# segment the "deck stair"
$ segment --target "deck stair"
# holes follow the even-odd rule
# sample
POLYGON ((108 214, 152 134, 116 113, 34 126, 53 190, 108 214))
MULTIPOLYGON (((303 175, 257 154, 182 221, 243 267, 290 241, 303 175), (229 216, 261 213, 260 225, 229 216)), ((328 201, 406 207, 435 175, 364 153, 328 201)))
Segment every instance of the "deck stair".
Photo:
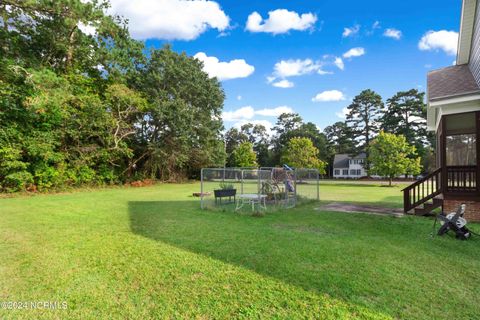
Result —
POLYGON ((426 202, 419 206, 415 208, 414 209, 413 211, 415 215, 423 215, 421 216, 431 215, 433 211, 434 210, 443 206, 443 199, 440 197, 435 197, 430 201, 426 202))
POLYGON ((423 215, 430 215, 432 211, 442 206, 443 202, 443 199, 441 195, 442 192, 440 183, 441 179, 441 167, 402 190, 404 194, 404 212, 408 214, 423 215))

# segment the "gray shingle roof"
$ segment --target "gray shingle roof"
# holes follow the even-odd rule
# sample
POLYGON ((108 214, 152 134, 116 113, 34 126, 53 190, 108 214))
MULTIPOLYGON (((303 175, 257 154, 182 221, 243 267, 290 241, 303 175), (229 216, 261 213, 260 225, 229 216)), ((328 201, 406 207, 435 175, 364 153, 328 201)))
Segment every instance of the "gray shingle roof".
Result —
POLYGON ((348 154, 335 154, 334 158, 333 167, 334 168, 349 168, 349 160, 352 159, 365 159, 366 157, 366 153, 362 152, 355 156, 352 156, 348 154))
POLYGON ((348 154, 335 154, 334 158, 333 167, 336 168, 348 168, 349 166, 349 160, 350 158, 348 154))
POLYGON ((431 71, 428 75, 427 84, 428 82, 428 96, 430 101, 439 99, 465 95, 469 94, 480 93, 480 89, 475 79, 468 66, 469 65, 457 65, 437 70, 431 71))

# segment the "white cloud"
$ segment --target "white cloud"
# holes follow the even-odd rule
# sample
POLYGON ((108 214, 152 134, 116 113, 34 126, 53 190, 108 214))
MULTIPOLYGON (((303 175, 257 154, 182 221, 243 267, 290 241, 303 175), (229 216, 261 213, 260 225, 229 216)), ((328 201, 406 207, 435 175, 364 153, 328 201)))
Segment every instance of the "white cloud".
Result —
POLYGON ((357 24, 352 27, 345 27, 343 33, 342 32, 342 37, 345 37, 343 38, 354 36, 359 33, 360 29, 360 25, 357 24))
POLYGON ((92 36, 96 35, 97 31, 96 28, 91 25, 87 25, 82 22, 79 22, 77 25, 78 29, 83 33, 87 35, 92 36))
POLYGON ((346 100, 344 93, 338 90, 328 90, 317 94, 312 100, 314 102, 330 102, 341 101, 346 100))
POLYGON ((337 116, 338 117, 342 119, 345 119, 347 114, 349 113, 349 111, 347 107, 343 107, 341 111, 335 113, 337 116))
POLYGON ((410 116, 409 118, 409 122, 424 124, 426 123, 426 119, 421 117, 415 116, 410 116))
POLYGON ((271 83, 275 81, 276 79, 276 77, 274 76, 267 76, 267 83, 271 83))
POLYGON ((457 51, 458 39, 458 33, 454 31, 448 31, 446 30, 434 31, 431 30, 426 33, 422 37, 418 44, 419 49, 423 51, 435 51, 442 50, 449 55, 456 55, 457 51))
POLYGON ((378 20, 374 22, 369 30, 366 31, 366 35, 370 36, 374 34, 377 29, 381 29, 381 25, 380 20, 379 22, 378 20))
POLYGON ((302 60, 298 59, 296 60, 283 60, 275 64, 274 68, 274 72, 275 76, 283 78, 295 76, 299 76, 312 73, 321 71, 322 64, 318 62, 314 62, 313 60, 309 59, 302 60))
POLYGON ((282 80, 272 83, 272 86, 280 88, 290 88, 294 87, 294 83, 288 80, 284 79, 285 80, 282 80))
POLYGON ((364 48, 360 47, 355 47, 357 48, 353 48, 343 54, 343 57, 347 59, 354 57, 356 57, 363 56, 366 52, 364 48))
POLYGON ((133 37, 141 40, 152 38, 172 40, 174 39, 185 40, 192 40, 197 38, 201 34, 209 29, 216 29, 221 33, 229 27, 230 19, 215 1, 205 0, 186 1, 180 0, 111 0, 111 4, 110 13, 119 14, 129 20, 129 29, 133 37))
POLYGON ((203 70, 208 73, 210 77, 216 77, 220 80, 226 80, 238 78, 244 78, 250 76, 254 72, 255 68, 247 63, 244 59, 236 59, 229 62, 220 62, 218 58, 212 56, 210 57, 202 52, 198 52, 194 57, 198 59, 204 63, 204 67, 203 70))
POLYGON ((246 106, 233 111, 222 112, 222 119, 225 121, 237 121, 247 119, 252 119, 255 115, 255 111, 253 107, 250 106, 246 106))
POLYGON ((311 13, 307 13, 300 15, 294 11, 289 11, 285 9, 277 9, 268 13, 269 17, 265 21, 258 12, 254 12, 249 15, 247 20, 246 29, 251 32, 263 32, 275 34, 280 34, 289 32, 291 30, 303 31, 308 29, 312 29, 317 20, 317 16, 311 13))
POLYGON ((333 74, 333 72, 324 70, 323 68, 329 66, 335 66, 340 69, 343 70, 345 66, 342 58, 331 55, 325 55, 319 60, 315 61, 311 59, 295 59, 281 60, 274 65, 274 70, 271 76, 267 76, 267 83, 271 84, 274 86, 284 88, 290 88, 294 86, 294 83, 286 80, 286 78, 297 76, 301 76, 315 73, 321 75, 333 74))
POLYGON ((238 95, 237 98, 238 101, 241 101, 242 100, 242 96, 240 95, 238 95))
POLYGON ((392 38, 396 40, 397 40, 401 39, 402 35, 402 33, 400 30, 392 28, 388 28, 384 31, 383 35, 386 37, 392 38))
POLYGON ((237 121, 251 120, 256 116, 273 117, 277 117, 283 113, 292 113, 294 112, 292 108, 287 106, 281 106, 273 108, 267 108, 256 110, 251 106, 246 106, 233 111, 227 111, 222 113, 222 119, 229 122, 234 121, 239 122, 237 121))
POLYGON ((316 72, 320 75, 327 75, 334 74, 334 72, 330 71, 325 71, 321 69, 320 69, 316 72))
POLYGON ((291 107, 285 106, 280 106, 278 107, 269 109, 267 108, 256 111, 255 110, 255 114, 263 116, 276 117, 277 117, 284 113, 293 113, 293 109, 291 107))
POLYGON ((344 70, 345 66, 343 59, 339 57, 335 57, 334 63, 340 70, 344 70))

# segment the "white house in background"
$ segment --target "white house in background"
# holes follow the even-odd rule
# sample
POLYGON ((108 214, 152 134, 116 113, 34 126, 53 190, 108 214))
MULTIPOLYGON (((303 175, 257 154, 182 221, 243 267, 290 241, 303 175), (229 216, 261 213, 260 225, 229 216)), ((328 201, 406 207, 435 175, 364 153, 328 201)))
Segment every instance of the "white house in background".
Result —
POLYGON ((366 157, 366 153, 361 153, 355 156, 351 156, 347 154, 336 154, 334 158, 333 169, 333 178, 343 178, 356 179, 367 176, 367 173, 364 167, 366 157))

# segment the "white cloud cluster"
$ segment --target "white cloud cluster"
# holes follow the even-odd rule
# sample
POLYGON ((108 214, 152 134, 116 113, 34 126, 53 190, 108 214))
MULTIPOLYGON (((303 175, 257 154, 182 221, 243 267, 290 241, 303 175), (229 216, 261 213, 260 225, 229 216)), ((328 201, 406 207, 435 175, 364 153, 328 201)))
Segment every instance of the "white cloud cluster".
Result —
POLYGON ((295 76, 299 76, 312 73, 321 71, 322 63, 316 62, 311 59, 303 59, 305 60, 297 59, 295 60, 291 59, 289 60, 283 60, 275 64, 274 69, 274 75, 278 77, 283 78, 295 76))
POLYGON ((275 34, 279 34, 286 33, 292 30, 302 31, 312 29, 317 20, 316 14, 306 13, 300 15, 294 11, 289 11, 285 9, 277 9, 268 13, 268 18, 264 20, 258 12, 254 12, 249 15, 247 20, 246 29, 251 32, 263 32, 275 34))
POLYGON ((335 57, 334 63, 340 70, 344 70, 345 66, 343 59, 339 57, 335 57))
POLYGON ((83 33, 90 36, 94 36, 98 33, 97 32, 96 28, 89 24, 84 24, 83 22, 79 22, 77 25, 78 29, 83 33))
POLYGON ((224 121, 230 121, 230 122, 234 121, 239 122, 237 121, 251 120, 257 115, 261 116, 270 117, 277 117, 283 113, 293 113, 293 108, 286 106, 281 106, 274 108, 267 108, 256 110, 251 106, 246 106, 233 111, 222 112, 222 117, 224 121))
POLYGON ((378 21, 375 21, 372 25, 372 30, 375 30, 381 28, 381 24, 380 21, 376 20, 378 21))
MULTIPOLYGON (((274 65, 274 70, 272 75, 267 77, 267 82, 275 87, 282 88, 290 88, 294 87, 294 83, 288 80, 286 78, 306 75, 315 73, 321 75, 333 74, 333 72, 324 70, 324 67, 330 66, 334 66, 341 70, 345 70, 345 63, 341 56, 339 57, 331 55, 325 55, 319 60, 315 61, 309 58, 305 59, 295 59, 281 60, 274 65)), ((365 50, 362 48, 354 48, 345 54, 344 57, 349 58, 365 54, 365 50)))
POLYGON ((446 30, 434 31, 431 30, 426 33, 422 37, 418 44, 419 49, 423 51, 436 51, 441 50, 450 55, 456 55, 457 51, 458 39, 458 33, 454 31, 448 31, 446 30))
POLYGON ((267 108, 256 111, 255 110, 255 114, 263 116, 276 117, 277 117, 284 113, 293 113, 293 109, 291 107, 285 106, 280 106, 275 108, 269 109, 267 108))
POLYGON ((347 59, 355 57, 357 57, 365 55, 366 51, 364 48, 360 47, 356 47, 349 50, 343 54, 343 57, 347 59))
POLYGON ((343 107, 341 111, 337 112, 336 113, 337 117, 342 118, 340 119, 345 119, 347 115, 349 112, 348 108, 347 107, 343 107))
POLYGON ((246 106, 233 111, 222 112, 222 119, 225 121, 238 121, 244 119, 252 119, 255 115, 255 111, 253 107, 249 106, 246 106))
POLYGON ((111 4, 110 13, 121 15, 129 20, 129 30, 134 38, 143 40, 151 38, 173 40, 173 39, 186 40, 192 40, 197 38, 201 34, 211 28, 223 32, 229 27, 230 20, 217 2, 209 0, 195 0, 191 1, 177 0, 111 0, 111 4))
POLYGON ((397 40, 400 40, 402 36, 402 32, 400 30, 393 28, 386 28, 383 34, 386 38, 387 37, 397 40))
POLYGON ((228 62, 222 62, 217 58, 212 56, 208 56, 203 52, 198 52, 194 57, 202 61, 204 65, 203 70, 208 73, 210 77, 217 77, 220 81, 233 79, 238 78, 244 78, 250 76, 255 70, 254 66, 250 65, 243 59, 238 59, 232 60, 228 62))
POLYGON ((312 102, 333 102, 342 101, 346 100, 344 93, 338 90, 328 90, 317 94, 316 96, 312 98, 312 102))
POLYGON ((286 79, 284 79, 272 83, 272 86, 279 88, 290 88, 294 87, 294 83, 286 79))
POLYGON ((358 34, 360 30, 361 26, 357 24, 351 27, 345 27, 343 33, 342 32, 342 37, 345 37, 343 38, 354 36, 358 34))

